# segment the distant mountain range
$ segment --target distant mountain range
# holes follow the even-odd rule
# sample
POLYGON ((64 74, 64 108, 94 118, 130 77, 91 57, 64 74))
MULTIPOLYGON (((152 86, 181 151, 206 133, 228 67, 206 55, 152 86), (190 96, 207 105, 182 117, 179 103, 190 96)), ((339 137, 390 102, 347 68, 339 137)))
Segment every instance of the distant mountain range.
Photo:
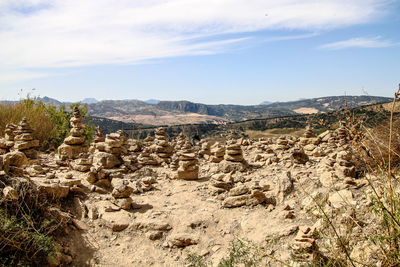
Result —
MULTIPOLYGON (((93 116, 130 123, 138 123, 150 125, 168 125, 202 123, 211 123, 218 124, 226 122, 265 118, 270 118, 288 116, 302 114, 310 114, 327 112, 338 110, 346 104, 348 108, 352 108, 367 105, 391 101, 391 98, 385 97, 362 95, 364 96, 332 96, 286 102, 263 102, 259 105, 211 105, 186 101, 161 101, 153 99, 142 101, 133 99, 117 100, 105 100, 99 101, 94 98, 87 98, 80 102, 86 103, 90 114, 93 116)), ((44 97, 39 99, 46 103, 51 103, 55 105, 68 104, 48 97, 44 97)))
POLYGON ((89 112, 94 116, 123 121, 128 123, 132 122, 155 125, 191 124, 196 123, 220 123, 232 121, 241 121, 251 119, 279 117, 302 114, 308 114, 328 112, 338 110, 346 104, 348 108, 352 108, 367 105, 388 102, 392 98, 375 96, 332 96, 286 102, 277 102, 271 103, 265 102, 261 105, 252 105, 248 106, 238 105, 210 105, 199 103, 195 103, 188 101, 148 101, 132 100, 128 101, 114 100, 106 100, 96 103, 88 105, 89 112))

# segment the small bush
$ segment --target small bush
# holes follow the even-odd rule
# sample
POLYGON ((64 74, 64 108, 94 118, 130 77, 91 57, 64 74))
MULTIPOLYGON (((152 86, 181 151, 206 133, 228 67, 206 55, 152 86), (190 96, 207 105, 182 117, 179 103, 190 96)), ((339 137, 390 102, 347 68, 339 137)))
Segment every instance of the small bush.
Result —
POLYGON ((0 192, 5 185, 12 186, 18 193, 18 200, 7 200, 3 198, 0 201, 0 266, 43 266, 47 263, 46 256, 55 254, 58 245, 55 241, 52 236, 64 222, 54 214, 49 211, 50 203, 36 189, 30 181, 26 180, 5 180, 3 176, 3 180, 0 184, 0 192))

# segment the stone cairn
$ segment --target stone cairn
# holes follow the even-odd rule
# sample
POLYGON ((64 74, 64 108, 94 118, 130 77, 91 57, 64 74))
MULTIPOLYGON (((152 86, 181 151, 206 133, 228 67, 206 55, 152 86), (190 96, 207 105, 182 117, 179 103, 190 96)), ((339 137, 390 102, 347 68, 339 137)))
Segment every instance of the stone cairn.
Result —
POLYGON ((171 169, 175 171, 178 170, 179 166, 179 160, 181 151, 185 145, 188 140, 187 136, 182 132, 174 139, 174 151, 177 151, 172 155, 170 164, 169 166, 170 168, 171 169))
POLYGON ((281 135, 276 141, 276 145, 272 148, 275 150, 288 150, 290 148, 289 144, 289 140, 287 140, 286 136, 281 135))
POLYGON ((199 153, 199 155, 203 157, 205 160, 209 160, 209 159, 211 155, 211 143, 207 141, 201 141, 201 147, 199 153))
POLYGON ((310 227, 304 226, 300 227, 299 226, 299 231, 294 239, 294 243, 292 244, 292 248, 295 256, 299 261, 303 261, 310 262, 315 259, 319 256, 319 252, 318 247, 316 243, 316 241, 313 236, 313 231, 310 227))
POLYGON ((153 143, 155 139, 153 136, 149 135, 143 140, 143 146, 146 147, 150 147, 153 143))
POLYGON ((11 149, 14 145, 14 141, 15 133, 14 133, 17 129, 17 125, 10 123, 6 125, 5 130, 5 134, 4 138, 1 138, 0 141, 0 155, 10 152, 11 149))
POLYGON ((129 141, 128 143, 128 139, 122 130, 119 130, 115 133, 119 135, 119 138, 121 142, 121 154, 125 154, 124 155, 128 154, 128 150, 130 146, 129 141))
POLYGON ((173 148, 169 143, 167 140, 167 135, 164 129, 163 128, 159 128, 155 130, 155 138, 154 143, 151 147, 152 153, 153 151, 156 155, 156 159, 161 163, 169 163, 171 159, 171 157, 173 153, 173 148))
POLYGON ((85 125, 82 123, 83 119, 77 106, 75 106, 73 112, 73 117, 69 120, 72 127, 70 131, 70 136, 65 139, 63 143, 58 149, 58 153, 61 159, 61 160, 70 159, 76 159, 82 153, 88 152, 88 148, 86 140, 84 135, 84 129, 85 125))
POLYGON ((95 136, 93 142, 90 146, 89 151, 90 154, 93 154, 95 152, 96 148, 96 144, 100 143, 104 143, 105 142, 105 138, 100 127, 101 126, 97 126, 95 136))
POLYGON ((229 137, 226 146, 224 158, 226 161, 235 162, 242 162, 243 160, 243 154, 241 146, 233 137, 229 137))
POLYGON ((182 149, 186 142, 187 140, 188 142, 188 137, 182 132, 176 137, 174 146, 174 150, 177 151, 182 149))
MULTIPOLYGON (((111 178, 109 177, 112 173, 114 168, 118 168, 122 163, 121 155, 122 149, 121 151, 122 142, 121 137, 119 133, 113 133, 107 134, 103 143, 101 138, 99 142, 95 143, 95 151, 93 155, 93 165, 90 169, 90 171, 87 178, 88 182, 102 187, 109 187, 111 186, 110 182, 111 178)), ((121 171, 119 169, 115 169, 115 172, 121 171)))
POLYGON ((138 140, 132 139, 128 139, 128 146, 129 144, 128 151, 131 152, 138 152, 142 151, 142 145, 140 141, 138 140))
POLYGON ((88 153, 82 153, 78 156, 79 158, 70 163, 70 165, 72 169, 77 171, 84 172, 89 171, 92 165, 92 159, 88 153))
POLYGON ((159 163, 152 155, 150 147, 145 147, 142 152, 141 152, 137 158, 137 161, 139 165, 139 167, 142 167, 148 165, 152 165, 154 166, 159 164, 159 163))
POLYGON ((346 127, 346 123, 344 121, 340 121, 340 126, 338 130, 337 131, 337 136, 339 140, 339 144, 342 145, 342 146, 347 144, 348 142, 348 138, 349 136, 348 131, 346 127))
POLYGON ((197 157, 194 150, 189 141, 186 141, 182 148, 182 150, 178 153, 179 157, 179 166, 177 170, 177 172, 175 176, 176 179, 193 180, 198 179, 199 170, 198 161, 197 157))
POLYGON ((33 131, 26 118, 24 117, 18 125, 16 132, 15 130, 14 143, 13 150, 17 150, 22 152, 28 157, 26 158, 34 159, 38 158, 38 152, 35 148, 39 146, 39 140, 34 140, 34 139, 32 135, 33 131))
POLYGON ((217 163, 221 162, 224 158, 225 152, 225 147, 223 146, 218 142, 217 142, 213 145, 212 145, 210 149, 211 155, 209 159, 210 162, 217 163))
POLYGON ((96 130, 96 134, 94 140, 95 143, 104 142, 105 142, 105 138, 102 132, 102 130, 99 125, 98 127, 97 125, 96 130))
POLYGON ((337 153, 336 160, 335 165, 334 163, 334 168, 336 175, 340 178, 348 178, 346 177, 355 178, 356 176, 356 169, 352 161, 352 153, 350 149, 349 148, 341 151, 337 153))
POLYGON ((299 143, 299 144, 303 146, 307 145, 311 143, 313 143, 313 138, 314 140, 315 136, 313 132, 312 128, 309 124, 308 126, 307 124, 306 129, 302 137, 300 138, 299 143))
POLYGON ((338 142, 339 146, 338 151, 336 158, 336 163, 334 164, 334 168, 337 176, 340 178, 344 178, 348 177, 352 178, 356 177, 356 169, 352 161, 353 155, 352 150, 349 144, 349 133, 346 127, 346 123, 341 120, 339 129, 337 131, 338 142))

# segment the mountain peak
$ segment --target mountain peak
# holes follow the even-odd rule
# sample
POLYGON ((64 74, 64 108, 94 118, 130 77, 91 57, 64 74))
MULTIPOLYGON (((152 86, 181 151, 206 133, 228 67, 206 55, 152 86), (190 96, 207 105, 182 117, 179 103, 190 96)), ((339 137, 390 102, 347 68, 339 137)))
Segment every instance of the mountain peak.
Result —
POLYGON ((100 102, 96 99, 94 98, 93 98, 86 98, 84 99, 80 102, 87 104, 92 104, 100 102))

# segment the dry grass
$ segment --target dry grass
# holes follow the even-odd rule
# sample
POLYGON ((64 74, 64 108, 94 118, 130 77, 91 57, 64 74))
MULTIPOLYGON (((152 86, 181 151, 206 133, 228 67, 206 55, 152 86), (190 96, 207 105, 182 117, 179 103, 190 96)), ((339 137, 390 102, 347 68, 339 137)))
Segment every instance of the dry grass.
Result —
POLYGON ((283 128, 281 129, 271 129, 263 131, 251 130, 246 130, 245 134, 251 139, 265 138, 269 138, 278 137, 281 135, 290 135, 294 136, 299 137, 304 133, 304 129, 288 128, 283 128))
POLYGON ((18 195, 17 199, 12 199, 0 198, 0 266, 42 266, 47 264, 47 256, 55 255, 57 244, 54 240, 53 235, 67 222, 59 217, 59 214, 50 208, 52 204, 42 195, 37 190, 30 180, 21 178, 8 178, 4 175, 0 180, 0 191, 6 186, 14 188, 18 195))

